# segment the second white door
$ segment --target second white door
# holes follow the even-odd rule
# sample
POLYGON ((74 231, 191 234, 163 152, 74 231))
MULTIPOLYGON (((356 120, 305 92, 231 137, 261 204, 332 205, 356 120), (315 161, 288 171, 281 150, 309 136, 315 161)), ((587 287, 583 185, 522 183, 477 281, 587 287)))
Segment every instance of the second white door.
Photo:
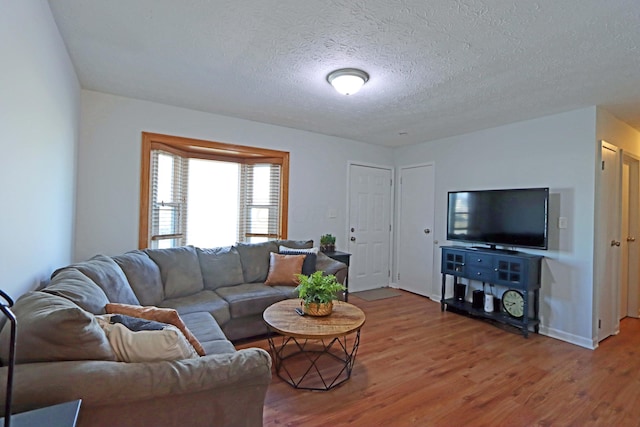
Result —
POLYGON ((433 255, 434 245, 433 241, 434 205, 434 167, 430 164, 408 167, 400 169, 400 213, 398 223, 397 263, 398 267, 397 281, 399 288, 421 295, 439 299, 439 293, 434 291, 433 280, 433 255))

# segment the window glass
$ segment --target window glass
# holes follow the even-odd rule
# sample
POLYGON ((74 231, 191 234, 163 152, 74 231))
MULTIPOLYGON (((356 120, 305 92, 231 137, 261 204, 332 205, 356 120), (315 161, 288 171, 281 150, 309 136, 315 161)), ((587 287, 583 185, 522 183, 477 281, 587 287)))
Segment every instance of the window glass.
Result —
POLYGON ((239 173, 239 165, 235 163, 198 159, 189 159, 189 169, 187 215, 187 244, 205 248, 210 247, 233 245, 237 241, 238 225, 239 185, 238 181, 239 173))

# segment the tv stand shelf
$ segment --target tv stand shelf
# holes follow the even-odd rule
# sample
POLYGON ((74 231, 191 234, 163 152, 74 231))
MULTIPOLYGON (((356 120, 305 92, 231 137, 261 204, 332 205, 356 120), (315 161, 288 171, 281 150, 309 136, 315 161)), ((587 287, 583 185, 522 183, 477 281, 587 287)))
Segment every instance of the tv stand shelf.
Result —
POLYGON ((534 255, 518 252, 455 246, 443 246, 442 251, 442 259, 441 270, 442 276, 441 311, 448 310, 459 312, 513 326, 520 329, 524 337, 528 336, 530 326, 537 333, 539 329, 539 303, 540 273, 542 257, 534 255), (483 307, 475 308, 469 301, 452 298, 446 298, 446 275, 454 276, 454 283, 460 278, 496 285, 503 290, 512 289, 519 291, 523 295, 524 301, 523 307, 525 315, 521 318, 515 318, 504 312, 500 306, 494 308, 495 312, 485 312, 483 307))

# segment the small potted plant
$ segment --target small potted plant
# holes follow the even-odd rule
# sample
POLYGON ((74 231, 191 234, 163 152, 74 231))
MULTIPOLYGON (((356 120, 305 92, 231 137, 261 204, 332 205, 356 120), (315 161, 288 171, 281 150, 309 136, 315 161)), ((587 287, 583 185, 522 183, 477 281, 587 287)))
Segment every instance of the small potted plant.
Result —
POLYGON ((331 234, 325 234, 321 236, 320 241, 320 250, 323 252, 331 252, 335 251, 335 247, 336 237, 331 234))
POLYGON ((333 306, 333 300, 337 298, 337 294, 346 289, 342 284, 338 283, 334 275, 323 275, 323 271, 317 271, 309 276, 301 274, 296 275, 299 281, 299 285, 296 288, 298 295, 302 300, 303 310, 306 314, 314 316, 325 316, 331 314, 333 306))

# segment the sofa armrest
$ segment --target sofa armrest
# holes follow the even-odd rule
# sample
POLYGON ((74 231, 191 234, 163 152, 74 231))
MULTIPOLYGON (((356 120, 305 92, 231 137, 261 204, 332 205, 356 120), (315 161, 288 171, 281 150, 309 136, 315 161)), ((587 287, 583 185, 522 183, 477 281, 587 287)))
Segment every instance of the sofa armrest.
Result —
MULTIPOLYGON (((209 355, 194 359, 148 363, 131 363, 100 361, 75 361, 26 364, 17 365, 14 374, 13 412, 19 412, 82 398, 79 425, 116 425, 120 426, 139 425, 171 426, 184 424, 184 416, 189 416, 189 425, 237 425, 238 418, 243 420, 242 425, 261 425, 264 397, 271 378, 271 358, 266 351, 254 347, 228 354, 209 355)), ((7 368, 0 368, 0 384, 6 381, 7 368)), ((4 389, 0 394, 4 400, 4 389)))
POLYGON ((329 257, 322 252, 318 252, 316 262, 316 269, 323 271, 325 275, 333 274, 336 278, 338 282, 344 285, 346 278, 348 274, 348 266, 345 264, 329 257))

